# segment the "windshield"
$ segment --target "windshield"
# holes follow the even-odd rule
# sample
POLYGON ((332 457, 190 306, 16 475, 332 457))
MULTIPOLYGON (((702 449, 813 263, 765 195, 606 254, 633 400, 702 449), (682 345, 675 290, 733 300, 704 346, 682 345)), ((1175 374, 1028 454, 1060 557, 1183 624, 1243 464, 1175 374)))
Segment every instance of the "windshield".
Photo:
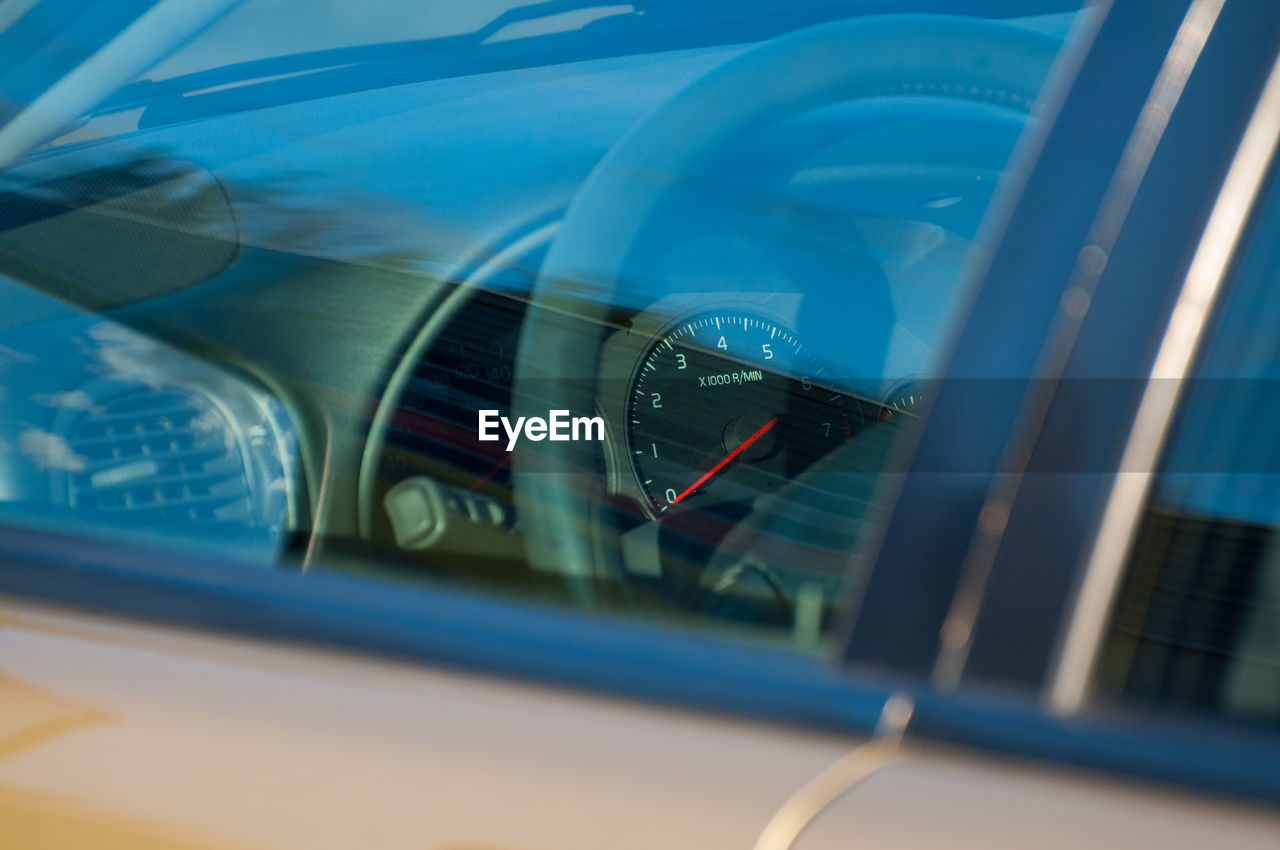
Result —
POLYGON ((441 38, 477 32, 508 12, 524 10, 528 16, 514 16, 512 23, 498 26, 481 40, 489 42, 575 30, 592 21, 618 14, 633 14, 636 8, 629 4, 555 3, 523 3, 510 0, 475 0, 466 3, 376 4, 354 4, 340 0, 249 0, 234 8, 185 46, 146 72, 145 79, 161 80, 228 65, 281 56, 357 46, 441 38), (284 20, 292 22, 286 29, 277 25, 284 20))
POLYGON ((808 651, 821 646, 863 577, 855 556, 903 465, 903 448, 929 411, 930 389, 967 301, 970 264, 987 209, 1016 175, 1014 149, 1045 129, 1040 97, 1078 22, 1069 2, 514 3, 251 1, 208 5, 206 18, 164 43, 149 26, 170 4, 135 11, 50 74, 57 28, 38 27, 41 3, 0 33, 31 48, 0 71, 13 118, 0 128, 0 151, 21 146, 0 180, 0 522, 45 534, 49 547, 90 540, 121 554, 116 567, 180 575, 209 560, 230 579, 243 569, 339 575, 380 586, 457 588, 737 634, 808 651), (42 56, 41 84, 28 74, 42 56))

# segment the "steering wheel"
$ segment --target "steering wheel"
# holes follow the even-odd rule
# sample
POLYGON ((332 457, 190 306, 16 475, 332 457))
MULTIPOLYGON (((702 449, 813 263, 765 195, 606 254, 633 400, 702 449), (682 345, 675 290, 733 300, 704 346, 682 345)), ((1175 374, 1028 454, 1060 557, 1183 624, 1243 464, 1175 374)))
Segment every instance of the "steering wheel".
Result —
MULTIPOLYGON (((515 365, 512 403, 517 415, 546 415, 549 409, 567 409, 575 415, 592 415, 603 336, 629 259, 651 217, 671 192, 671 182, 652 175, 685 175, 727 142, 818 107, 873 97, 915 95, 984 102, 1030 114, 1061 40, 1017 26, 964 17, 925 15, 897 15, 849 20, 805 29, 756 46, 725 62, 667 101, 615 145, 586 180, 565 215, 535 283, 515 365)), ((594 449, 590 442, 538 442, 536 451, 517 449, 513 462, 514 494, 530 567, 566 576, 581 602, 589 603, 593 577, 610 533, 592 520, 599 504, 594 449)))

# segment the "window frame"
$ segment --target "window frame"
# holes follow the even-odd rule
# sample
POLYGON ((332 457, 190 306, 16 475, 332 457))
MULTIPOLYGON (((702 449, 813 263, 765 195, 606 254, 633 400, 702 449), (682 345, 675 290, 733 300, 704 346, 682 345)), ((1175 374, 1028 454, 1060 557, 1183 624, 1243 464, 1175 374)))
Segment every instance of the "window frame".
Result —
MULTIPOLYGON (((1039 392, 1041 406, 1029 405, 998 461, 982 472, 983 499, 969 508, 971 523, 955 548, 965 565, 951 564, 959 590, 945 611, 932 613, 935 646, 908 659, 912 669, 930 676, 932 688, 920 694, 910 734, 1254 799, 1280 803, 1280 735, 1173 710, 1106 704, 1090 699, 1090 671, 1145 501, 1122 486, 1126 476, 1154 477, 1154 472, 1121 472, 1126 446, 1141 445, 1154 464, 1177 404, 1141 407, 1151 380, 1182 376, 1194 366, 1195 323, 1207 320, 1247 238, 1261 188, 1275 179, 1274 160, 1280 137, 1280 9, 1262 0, 1200 0, 1179 7, 1179 15, 1219 4, 1197 56, 1182 55, 1184 77, 1175 96, 1152 110, 1164 127, 1124 126, 1125 135, 1151 142, 1127 204, 1115 211, 1100 203, 1092 228, 1111 214, 1112 245, 1081 238, 1067 267, 1033 255, 1026 245, 1027 218, 1053 215, 1055 193, 1070 199, 1081 176, 1054 157, 1052 136, 1030 177, 1016 216, 994 253, 978 304, 988 290, 1010 292, 1019 279, 1054 280, 1058 325, 1044 339, 1063 343, 1059 359, 1037 357, 1022 402, 1039 392), (1191 342, 1163 343, 1172 334, 1186 335, 1188 306, 1192 306, 1191 342), (1091 273, 1097 288, 1070 289, 1091 273), (1119 493, 1123 504, 1108 508, 1112 493, 1119 493), (1091 416, 1065 416, 1086 409, 1091 416)), ((1090 66, 1109 63, 1104 51, 1128 15, 1140 14, 1141 2, 1112 11, 1053 132, 1069 135, 1073 101, 1095 99, 1107 110, 1107 91, 1090 87, 1090 66)), ((875 560, 874 576, 889 572, 909 533, 900 499, 875 560)), ((983 349, 981 317, 975 316, 960 338, 959 355, 983 349)), ((852 644, 845 653, 850 666, 886 664, 852 644)), ((947 444, 929 422, 919 450, 941 451, 947 444)), ((894 598, 873 583, 862 606, 894 598)), ((916 575, 941 572, 914 551, 916 575)), ((909 477, 903 496, 930 504, 909 477)), ((1114 180, 1125 178, 1125 163, 1119 162, 1114 180)), ((1196 30, 1180 24, 1180 38, 1196 30)))
POLYGON ((354 573, 323 565, 309 570, 269 569, 210 556, 126 543, 105 546, 99 538, 0 524, 0 598, 34 599, 99 615, 119 616, 176 627, 285 643, 301 643, 527 681, 807 727, 870 734, 891 691, 885 682, 850 679, 818 653, 784 649, 660 623, 619 618, 512 597, 354 573))
MULTIPOLYGON (((1058 78, 1059 91, 1045 93, 1056 116, 1046 136, 1017 153, 1030 166, 1021 185, 1005 193, 1005 207, 993 209, 986 223, 987 254, 976 259, 972 278, 981 281, 956 339, 881 536, 863 550, 871 571, 843 629, 845 664, 932 677, 944 644, 941 632, 953 605, 987 498, 1005 474, 1010 450, 1023 451, 1039 430, 1022 421, 1025 400, 1048 386, 1045 356, 1067 292, 1131 138, 1137 133, 1141 112, 1193 0, 1179 3, 1142 0, 1101 9, 1098 29, 1079 51, 1078 66, 1058 78), (918 518, 931 518, 926 534, 918 518), (1096 166, 1080 171, 1081 160, 1096 166)), ((979 606, 986 588, 971 588, 971 606, 979 606)))
MULTIPOLYGON (((1065 325, 1067 336, 1058 371, 1036 375, 1046 403, 1038 419, 1025 423, 1020 467, 1001 466, 999 473, 1019 485, 1011 498, 993 488, 983 509, 996 505, 1008 519, 997 529, 976 528, 968 557, 979 544, 986 546, 981 585, 967 621, 968 640, 950 664, 941 655, 934 669, 935 682, 954 686, 991 684, 1044 690, 1053 673, 1078 586, 1081 566, 1099 533, 1103 501, 1117 480, 1147 382, 1211 214, 1280 51, 1280 14, 1263 0, 1226 0, 1175 103, 1158 107, 1169 112, 1167 128, 1142 169, 1141 183, 1115 226, 1116 234, 1082 315, 1065 325), (1021 616, 1026 609, 1057 612, 1057 619, 1021 616), (1004 657, 1003 646, 1021 646, 1024 658, 1004 657), (1081 408, 1091 411, 1087 418, 1073 415, 1081 408), (1222 129, 1206 135, 1205 125, 1222 129), (1081 472, 1068 480, 1063 471, 1081 472)), ((1091 263, 1089 240, 1078 247, 1079 264, 1091 263)), ((1065 316, 1073 307, 1065 295, 1058 308, 1065 316)))
POLYGON ((1175 297, 1148 379, 1125 441, 1119 468, 1133 471, 1116 475, 1106 498, 1072 600, 1072 613, 1064 628, 1059 651, 1047 685, 1048 700, 1056 710, 1069 713, 1081 710, 1092 701, 1098 663, 1107 629, 1159 471, 1158 465, 1185 397, 1185 382, 1194 376, 1206 336, 1230 292, 1240 262, 1253 243, 1264 206, 1280 181, 1275 171, 1280 151, 1280 50, 1226 176, 1187 273, 1175 297), (1175 392, 1162 389, 1171 382, 1175 392))

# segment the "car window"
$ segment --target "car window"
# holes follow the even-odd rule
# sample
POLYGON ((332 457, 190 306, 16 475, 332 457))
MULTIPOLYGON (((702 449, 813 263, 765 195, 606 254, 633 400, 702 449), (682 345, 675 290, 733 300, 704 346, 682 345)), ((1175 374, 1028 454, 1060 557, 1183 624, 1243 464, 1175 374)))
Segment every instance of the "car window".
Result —
POLYGON ((1072 45, 1074 2, 935 4, 947 14, 900 14, 918 3, 818 2, 365 4, 354 27, 350 4, 248 0, 139 73, 120 65, 120 84, 0 173, 0 521, 57 535, 162 546, 148 570, 209 555, 246 568, 357 575, 379 585, 460 587, 730 633, 807 650, 821 647, 852 586, 851 555, 871 524, 903 434, 916 427, 967 293, 965 272, 989 204, 1017 173, 1015 150, 1047 124, 1042 89, 1072 45))
POLYGON ((1103 696, 1272 726, 1280 724, 1280 447, 1274 438, 1280 426, 1280 304, 1280 200, 1273 184, 1226 291, 1198 362, 1183 389, 1184 394, 1127 567, 1099 667, 1099 688, 1103 696))

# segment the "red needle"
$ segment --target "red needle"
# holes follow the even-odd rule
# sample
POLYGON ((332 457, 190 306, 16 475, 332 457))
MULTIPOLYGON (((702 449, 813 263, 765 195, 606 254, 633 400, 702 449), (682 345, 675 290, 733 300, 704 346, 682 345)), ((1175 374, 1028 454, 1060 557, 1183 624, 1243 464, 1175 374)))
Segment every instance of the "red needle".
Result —
POLYGON ((468 489, 470 491, 475 491, 501 469, 510 462, 511 456, 509 452, 500 462, 491 467, 485 475, 473 483, 468 489))
POLYGON ((772 428, 778 422, 777 417, 774 417, 765 424, 716 464, 713 468, 703 475, 693 484, 677 496, 671 503, 674 504, 679 502, 719 472, 738 455, 772 428))

